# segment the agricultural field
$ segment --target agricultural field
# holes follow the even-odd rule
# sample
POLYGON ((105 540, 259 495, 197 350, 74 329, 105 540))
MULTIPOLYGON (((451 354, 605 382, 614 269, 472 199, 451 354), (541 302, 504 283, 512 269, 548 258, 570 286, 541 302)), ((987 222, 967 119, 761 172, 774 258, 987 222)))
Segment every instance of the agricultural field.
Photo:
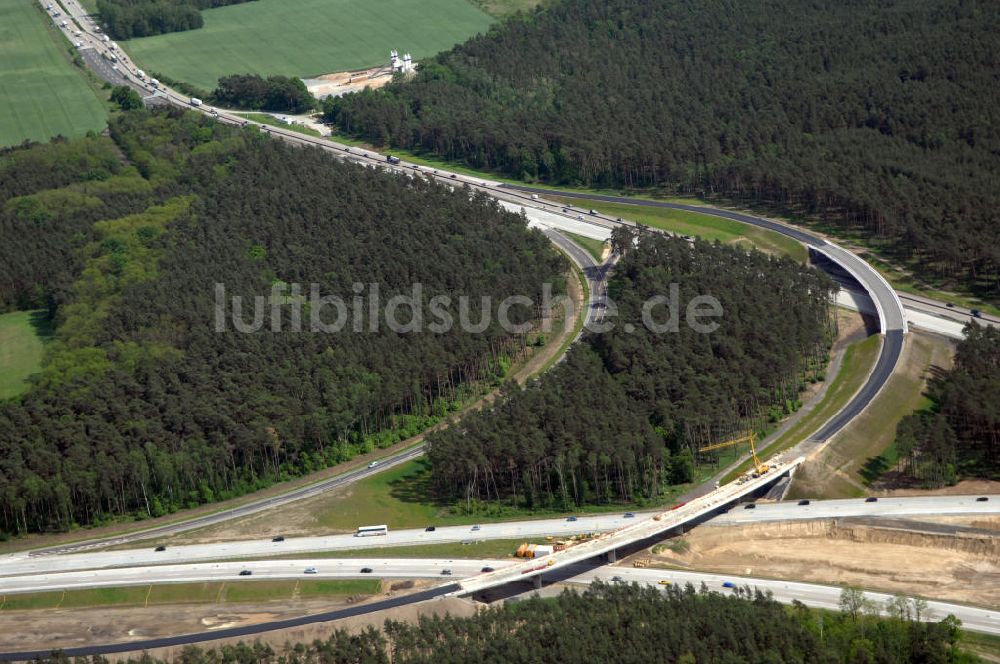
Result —
POLYGON ((41 311, 17 312, 0 315, 0 400, 17 396, 26 391, 29 385, 28 378, 40 370, 44 347, 51 335, 51 325, 42 310, 41 311))
POLYGON ((253 2, 202 11, 205 27, 196 30, 131 40, 123 45, 135 60, 148 71, 161 73, 208 90, 213 90, 220 76, 239 73, 276 74, 301 77, 313 77, 332 72, 364 68, 388 61, 390 49, 411 53, 416 61, 432 55, 487 29, 494 19, 465 0, 383 0, 377 3, 366 3, 353 0, 258 0, 253 2))
POLYGON ((0 147, 19 144, 27 139, 43 142, 58 134, 68 137, 81 136, 91 130, 102 130, 106 122, 106 109, 81 72, 76 70, 65 50, 66 44, 35 0, 8 0, 0 4, 0 105, 0 147))

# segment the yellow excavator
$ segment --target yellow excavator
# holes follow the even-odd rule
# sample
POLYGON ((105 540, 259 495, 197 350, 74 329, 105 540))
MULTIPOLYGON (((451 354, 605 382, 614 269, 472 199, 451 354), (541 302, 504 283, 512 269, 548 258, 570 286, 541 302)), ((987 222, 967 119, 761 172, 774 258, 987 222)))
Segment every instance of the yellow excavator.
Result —
POLYGON ((769 467, 760 461, 756 453, 756 436, 755 432, 751 432, 733 439, 709 445, 698 449, 698 452, 706 452, 726 447, 748 443, 750 448, 752 460, 754 465, 757 476, 762 475, 768 471, 769 467))

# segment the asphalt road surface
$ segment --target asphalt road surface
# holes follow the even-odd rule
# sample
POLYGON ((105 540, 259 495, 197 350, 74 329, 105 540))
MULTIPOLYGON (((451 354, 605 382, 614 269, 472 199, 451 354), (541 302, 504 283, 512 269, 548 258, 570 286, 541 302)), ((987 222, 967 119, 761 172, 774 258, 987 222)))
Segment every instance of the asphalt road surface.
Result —
POLYGON ((623 512, 579 517, 574 522, 565 518, 485 524, 477 526, 441 526, 430 532, 423 529, 392 530, 385 536, 358 537, 348 534, 319 537, 289 537, 280 543, 268 539, 248 540, 209 544, 167 546, 165 551, 155 551, 153 546, 117 551, 96 551, 53 556, 14 554, 0 557, 0 589, 4 578, 19 575, 31 575, 62 571, 133 567, 200 562, 216 560, 304 554, 314 552, 376 548, 391 546, 406 546, 502 539, 518 540, 549 536, 566 537, 576 534, 609 531, 652 516, 653 512, 639 513, 633 518, 626 518, 623 512))
POLYGON ((64 572, 5 578, 0 581, 0 595, 23 593, 166 584, 251 581, 256 580, 303 580, 359 578, 440 578, 444 581, 449 576, 462 578, 480 574, 485 566, 497 569, 513 564, 511 560, 413 559, 344 559, 322 558, 304 558, 292 560, 262 560, 242 562, 225 562, 64 572), (244 570, 252 572, 248 577, 239 575, 244 570), (315 573, 304 573, 307 568, 315 568, 315 573), (361 569, 371 569, 368 574, 361 569), (447 570, 451 575, 442 574, 447 570))
POLYGON ((801 505, 796 501, 756 504, 755 509, 736 508, 713 519, 711 523, 717 525, 757 522, 847 517, 877 517, 971 515, 1000 515, 1000 495, 990 495, 987 501, 978 501, 979 496, 947 496, 880 498, 872 503, 863 498, 839 500, 810 501, 809 505, 801 505))

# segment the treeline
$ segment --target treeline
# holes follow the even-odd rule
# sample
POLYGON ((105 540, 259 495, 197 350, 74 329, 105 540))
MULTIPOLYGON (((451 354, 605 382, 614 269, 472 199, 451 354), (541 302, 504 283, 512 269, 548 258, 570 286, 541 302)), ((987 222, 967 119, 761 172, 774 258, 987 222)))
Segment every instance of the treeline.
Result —
MULTIPOLYGON (((539 299, 545 281, 561 285, 566 262, 541 235, 487 197, 341 163, 322 151, 291 148, 251 130, 229 128, 194 114, 172 110, 152 114, 142 111, 125 112, 111 124, 111 136, 11 151, 0 160, 0 172, 17 169, 0 204, 0 296, 7 308, 47 306, 55 317, 57 332, 32 388, 17 401, 0 403, 0 532, 23 532, 92 524, 123 515, 156 516, 181 508, 238 495, 396 441, 440 417, 475 386, 494 383, 524 350, 524 339, 501 330, 494 313, 482 333, 464 333, 457 324, 445 331, 393 332, 384 322, 371 332, 367 316, 358 332, 352 322, 337 333, 312 332, 311 283, 321 296, 339 297, 351 307, 361 283, 366 304, 372 301, 368 284, 377 284, 383 311, 391 297, 421 283, 424 297, 489 297, 495 304, 513 292, 539 299), (234 295, 244 298, 239 319, 249 326, 259 311, 261 332, 237 333, 234 295), (76 164, 75 181, 61 162, 76 164), (217 303, 225 308, 220 333, 217 303), (276 314, 281 332, 270 332, 276 314), (297 307, 302 331, 294 327, 297 307)), ((535 312, 519 307, 510 312, 514 324, 535 316, 535 312)), ((338 316, 334 306, 323 308, 320 321, 329 326, 338 316)))
POLYGON ((896 444, 901 468, 907 474, 930 486, 953 484, 964 477, 982 477, 994 479, 1000 477, 1000 329, 970 323, 965 330, 966 337, 958 344, 954 366, 930 381, 929 394, 934 403, 931 409, 908 415, 897 425, 896 444))
MULTIPOLYGON (((823 273, 790 260, 740 248, 619 229, 613 239, 621 258, 608 291, 617 309, 613 330, 589 336, 570 351, 566 360, 523 390, 509 389, 491 409, 467 416, 459 425, 427 437, 434 486, 442 496, 471 503, 478 501, 568 507, 585 503, 655 498, 665 484, 691 482, 697 448, 763 425, 794 409, 803 385, 822 371, 835 330, 829 298, 833 284, 823 273), (657 296, 673 299, 678 316, 676 330, 655 331, 644 323, 644 306, 657 296), (687 323, 686 307, 697 296, 713 296, 721 306, 722 316, 703 321, 719 325, 714 332, 699 330, 687 323)), ((651 310, 655 324, 667 324, 668 310, 664 307, 651 310)))
POLYGON ((994 298, 1000 294, 1000 246, 995 242, 1000 179, 1000 89, 994 78, 1000 51, 1000 14, 988 3, 953 0, 848 1, 831 4, 792 0, 734 3, 723 0, 563 0, 506 21, 489 32, 424 62, 415 78, 325 102, 327 120, 374 143, 430 152, 474 167, 499 171, 529 181, 621 188, 655 187, 666 193, 682 192, 816 216, 849 232, 861 231, 873 244, 926 275, 958 284, 994 298))
MULTIPOLYGON (((325 639, 287 645, 277 650, 263 643, 239 643, 206 650, 188 645, 174 660, 160 660, 147 654, 127 660, 127 664, 463 664, 524 664, 540 662, 608 662, 646 664, 653 662, 754 662, 814 664, 858 663, 887 664, 976 662, 980 659, 959 649, 959 621, 950 616, 938 623, 924 623, 906 617, 880 618, 874 615, 814 612, 799 603, 789 610, 761 592, 741 589, 731 596, 692 587, 672 587, 662 591, 654 588, 598 582, 580 594, 569 590, 550 600, 534 597, 512 605, 487 608, 470 617, 421 617, 416 624, 388 620, 381 631, 370 627, 355 634, 339 628, 325 639)), ((108 664, 104 657, 74 660, 79 664, 108 664)), ((68 658, 56 656, 42 662, 68 662, 68 658)))
POLYGON ((97 6, 99 21, 109 35, 116 39, 125 40, 135 37, 143 37, 202 28, 204 21, 200 10, 210 8, 242 3, 252 0, 97 0, 97 6))
POLYGON ((220 78, 212 96, 213 102, 218 105, 231 108, 297 113, 303 113, 315 107, 316 101, 301 79, 278 75, 273 75, 266 78, 255 74, 245 74, 227 76, 220 78))

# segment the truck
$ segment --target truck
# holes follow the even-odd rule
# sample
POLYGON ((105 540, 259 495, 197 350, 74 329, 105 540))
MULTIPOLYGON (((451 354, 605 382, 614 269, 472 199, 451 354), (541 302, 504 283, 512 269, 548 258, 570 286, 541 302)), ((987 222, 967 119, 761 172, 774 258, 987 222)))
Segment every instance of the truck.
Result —
POLYGON ((159 87, 159 83, 158 79, 152 78, 150 78, 149 81, 150 85, 155 88, 159 87))
POLYGON ((387 162, 391 164, 397 164, 401 163, 399 158, 392 155, 388 155, 386 158, 387 162))
POLYGON ((201 106, 203 102, 198 98, 194 97, 190 97, 190 105, 196 107, 201 106))
POLYGON ((110 42, 110 37, 107 35, 103 35, 103 41, 107 43, 108 42, 110 42))
POLYGON ((144 80, 145 78, 145 73, 142 69, 137 69, 136 71, 136 75, 140 80, 144 80))

